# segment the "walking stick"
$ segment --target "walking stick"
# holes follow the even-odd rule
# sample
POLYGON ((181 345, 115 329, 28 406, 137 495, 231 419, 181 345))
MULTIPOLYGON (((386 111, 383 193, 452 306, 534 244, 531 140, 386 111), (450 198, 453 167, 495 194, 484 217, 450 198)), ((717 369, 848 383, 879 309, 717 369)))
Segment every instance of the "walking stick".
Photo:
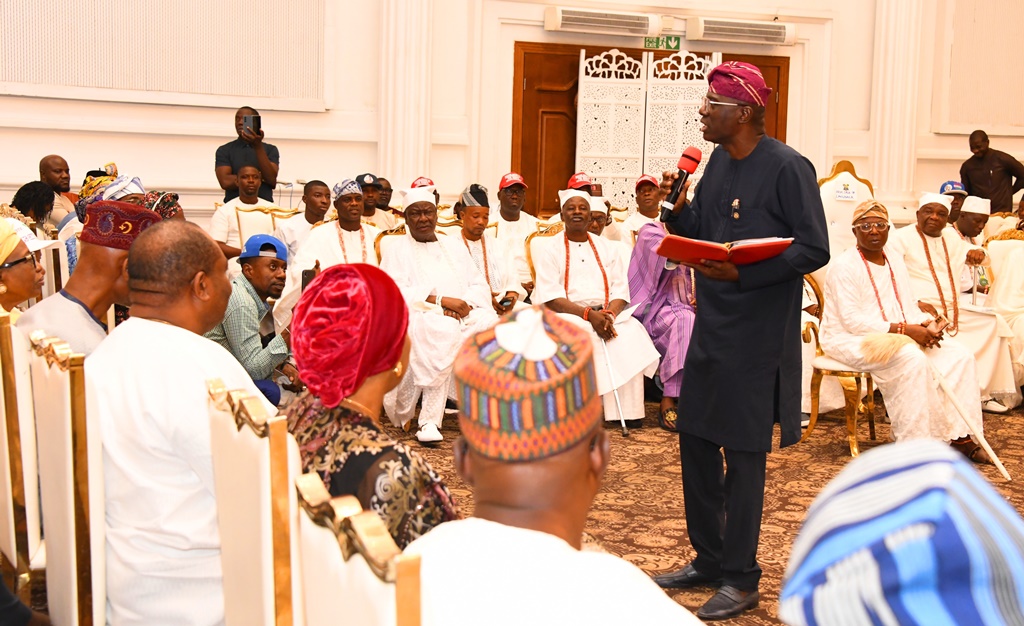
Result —
POLYGON ((601 341, 604 348, 606 366, 607 366, 610 383, 613 389, 613 393, 620 421, 623 437, 628 437, 629 435, 621 405, 613 370, 608 356, 607 343, 602 337, 601 341))
POLYGON ((936 367, 929 361, 928 363, 930 370, 962 419, 966 424, 972 437, 978 442, 988 455, 1001 474, 1008 482, 1012 482, 1010 475, 983 435, 977 432, 974 426, 967 417, 965 410, 946 380, 938 371, 936 367))

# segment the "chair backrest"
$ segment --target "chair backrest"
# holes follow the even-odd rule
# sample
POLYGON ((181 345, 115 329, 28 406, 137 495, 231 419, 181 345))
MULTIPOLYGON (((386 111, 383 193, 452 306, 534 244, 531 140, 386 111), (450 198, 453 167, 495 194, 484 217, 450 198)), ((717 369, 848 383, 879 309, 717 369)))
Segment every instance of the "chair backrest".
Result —
MULTIPOLYGON (((374 241, 374 249, 378 264, 380 264, 389 242, 387 238, 394 236, 406 234, 406 225, 404 222, 392 229, 382 231, 377 235, 374 241)), ((451 233, 441 229, 438 225, 434 231, 438 234, 447 236, 451 233)), ((455 230, 456 234, 461 231, 461 221, 459 224, 459 230, 455 230)))
POLYGON ((298 209, 284 209, 274 206, 236 206, 235 211, 238 224, 240 241, 243 245, 248 238, 257 234, 263 234, 272 235, 276 229, 278 219, 287 219, 299 214, 298 209))
MULTIPOLYGON (((42 251, 41 261, 46 273, 43 286, 42 297, 47 297, 61 290, 67 278, 67 272, 66 247, 62 244, 42 251), (62 264, 61 260, 61 250, 65 257, 62 264)), ((50 224, 43 224, 41 238, 56 241, 58 237, 58 230, 50 224)))
POLYGON ((299 473, 300 461, 295 439, 287 431, 285 416, 270 416, 259 398, 240 390, 227 390, 220 380, 208 381, 212 455, 220 537, 226 624, 290 626, 303 623, 301 606, 297 600, 301 588, 298 565, 297 525, 298 507, 295 493, 291 486, 299 473))
POLYGON ((983 236, 987 239, 995 236, 1006 230, 1015 229, 1020 219, 1016 214, 1001 212, 999 213, 993 213, 986 224, 983 231, 983 236))
POLYGON ((538 231, 527 236, 525 242, 525 252, 527 264, 528 265, 532 281, 536 284, 536 272, 533 257, 532 245, 534 240, 539 237, 548 237, 553 236, 564 230, 564 222, 557 222, 539 229, 538 231))
POLYGON ((40 554, 41 534, 38 467, 37 462, 35 423, 30 372, 28 344, 23 334, 11 326, 9 316, 4 312, 0 316, 0 364, 2 379, 0 409, 3 413, 5 427, 0 429, 0 551, 13 568, 14 580, 5 580, 9 587, 25 601, 30 590, 27 584, 32 563, 40 554))
POLYGON ((614 207, 610 208, 608 213, 609 217, 609 224, 613 221, 618 222, 622 222, 629 217, 629 208, 621 208, 612 206, 614 207))
POLYGON ((375 626, 419 626, 421 618, 420 603, 420 555, 402 555, 381 518, 374 511, 363 511, 354 495, 331 498, 320 476, 311 472, 298 478, 296 486, 304 513, 300 517, 300 529, 306 617, 308 626, 323 626, 341 623, 375 626))
POLYGON ((461 232, 463 224, 461 219, 443 220, 439 219, 436 228, 439 232, 443 232, 448 235, 459 235, 461 232))
POLYGON ((54 623, 81 626, 105 623, 105 523, 101 442, 97 423, 86 418, 84 355, 72 353, 68 344, 41 331, 31 334, 31 375, 37 432, 46 434, 38 439, 39 472, 47 551, 46 577, 49 612, 54 623))
POLYGON ((831 252, 834 257, 857 243, 851 228, 853 212, 859 204, 874 197, 871 184, 857 177, 849 161, 840 161, 833 170, 833 174, 819 181, 819 190, 825 214, 831 252), (840 168, 844 163, 849 168, 840 168))

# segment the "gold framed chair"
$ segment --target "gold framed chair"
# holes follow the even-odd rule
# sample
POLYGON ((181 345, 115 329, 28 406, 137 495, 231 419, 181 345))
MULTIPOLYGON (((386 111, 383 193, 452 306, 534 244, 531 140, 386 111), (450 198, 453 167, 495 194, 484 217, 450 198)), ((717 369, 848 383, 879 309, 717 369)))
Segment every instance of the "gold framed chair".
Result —
POLYGON ((460 219, 443 220, 439 219, 435 228, 440 232, 450 235, 460 235, 463 224, 462 220, 460 219))
POLYGON ((68 343, 35 330, 30 337, 31 345, 30 362, 36 429, 47 435, 38 439, 39 477, 47 547, 46 583, 49 613, 54 623, 85 626, 105 623, 105 526, 102 454, 98 423, 87 418, 84 363, 84 355, 73 353, 68 343))
MULTIPOLYGON (((812 376, 810 385, 811 407, 810 420, 800 442, 807 440, 817 424, 820 395, 820 388, 823 377, 832 376, 837 378, 843 390, 845 403, 845 411, 847 435, 851 457, 859 456, 859 447, 857 437, 857 421, 862 416, 868 420, 870 440, 876 440, 874 417, 874 391, 873 380, 869 372, 860 371, 826 355, 822 350, 818 338, 818 329, 813 323, 807 322, 801 332, 804 343, 814 343, 816 355, 812 363, 812 376)), ((823 294, 818 284, 811 275, 805 275, 805 279, 813 291, 818 304, 816 316, 820 322, 825 304, 823 294)))
POLYGON ((872 197, 874 197, 873 185, 869 180, 861 178, 857 175, 854 165, 849 160, 841 160, 835 163, 829 175, 818 180, 818 186, 821 187, 826 183, 838 177, 843 173, 847 173, 857 181, 867 186, 870 192, 872 197))
POLYGON ((226 623, 274 626, 287 626, 304 623, 301 603, 295 601, 301 594, 297 531, 298 507, 295 493, 291 486, 300 471, 299 451, 294 438, 288 431, 285 416, 269 416, 261 399, 241 390, 228 390, 220 379, 208 380, 212 459, 221 545, 225 615, 226 623))
POLYGON ((235 211, 239 232, 239 239, 242 244, 250 237, 257 234, 265 234, 270 235, 274 233, 277 227, 277 221, 293 218, 301 213, 298 209, 286 209, 275 206, 236 206, 235 211))
MULTIPOLYGON (((379 265, 382 260, 383 251, 382 244, 386 242, 382 241, 387 237, 406 234, 406 224, 403 223, 392 229, 382 231, 375 237, 374 244, 374 251, 379 265)), ((436 226, 434 231, 438 234, 447 236, 449 233, 436 226)), ((461 221, 460 226, 461 229, 461 221)))
POLYGON ((403 554, 390 535, 385 524, 375 511, 363 511, 355 496, 331 497, 318 473, 306 473, 294 481, 303 512, 299 522, 301 544, 305 613, 308 626, 326 626, 338 623, 339 616, 344 616, 347 623, 375 626, 417 626, 421 623, 420 556, 403 554))
POLYGON ((564 230, 564 222, 556 222, 528 235, 525 241, 525 252, 527 264, 529 269, 532 281, 536 284, 536 272, 533 259, 532 246, 533 240, 538 237, 548 237, 556 235, 564 230))
POLYGON ((624 208, 612 206, 609 210, 608 215, 609 215, 609 219, 618 222, 623 222, 629 215, 629 208, 624 208))

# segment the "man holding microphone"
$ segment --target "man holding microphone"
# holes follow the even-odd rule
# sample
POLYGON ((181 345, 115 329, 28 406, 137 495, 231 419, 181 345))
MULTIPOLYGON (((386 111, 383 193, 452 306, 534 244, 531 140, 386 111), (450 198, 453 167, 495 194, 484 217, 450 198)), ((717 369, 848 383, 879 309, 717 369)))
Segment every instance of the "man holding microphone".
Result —
MULTIPOLYGON (((690 204, 684 188, 666 221, 671 233, 721 243, 751 238, 793 237, 792 245, 776 257, 744 266, 706 260, 692 265, 696 271, 696 321, 686 358, 679 402, 679 429, 687 532, 698 556, 683 569, 654 578, 664 588, 721 587, 696 614, 703 620, 728 619, 758 606, 761 570, 756 559, 764 496, 766 455, 772 446, 774 423, 780 423, 782 448, 800 439, 800 312, 803 275, 822 267, 829 259, 826 224, 813 165, 796 151, 765 134, 765 104, 771 93, 757 67, 743 62, 728 62, 714 68, 708 75, 709 89, 700 111, 704 140, 717 144, 690 204)), ((668 194, 678 174, 666 172, 660 186, 668 194)))

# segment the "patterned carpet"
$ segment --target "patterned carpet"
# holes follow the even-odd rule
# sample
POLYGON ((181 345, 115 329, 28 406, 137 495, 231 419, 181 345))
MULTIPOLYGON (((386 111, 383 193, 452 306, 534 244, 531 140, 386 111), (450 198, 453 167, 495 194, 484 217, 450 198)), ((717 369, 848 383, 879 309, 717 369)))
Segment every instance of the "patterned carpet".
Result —
MULTIPOLYGON (((605 550, 625 558, 651 574, 676 570, 694 557, 687 540, 683 515, 678 439, 676 435, 657 428, 655 404, 648 404, 644 427, 623 438, 617 428, 611 430, 612 458, 604 486, 591 509, 587 530, 605 550)), ((841 410, 822 417, 809 441, 768 455, 766 497, 758 559, 764 572, 760 587, 761 599, 760 608, 730 622, 738 624, 777 624, 777 599, 792 543, 810 504, 825 484, 840 472, 850 458, 841 410)), ((1018 511, 1024 511, 1024 450, 1020 433, 1024 432, 1024 408, 1003 416, 985 414, 985 426, 988 439, 1016 482, 1006 484, 993 466, 977 466, 1018 511)), ((446 417, 442 430, 446 441, 434 448, 420 448, 428 460, 444 477, 466 516, 472 513, 472 494, 452 471, 451 444, 458 435, 458 423, 453 415, 446 417)), ((877 442, 869 441, 867 424, 860 424, 861 452, 888 441, 889 431, 881 402, 877 402, 877 442)), ((676 601, 695 612, 712 593, 707 589, 677 592, 671 594, 676 601)), ((398 439, 412 439, 410 434, 391 431, 398 439)))

